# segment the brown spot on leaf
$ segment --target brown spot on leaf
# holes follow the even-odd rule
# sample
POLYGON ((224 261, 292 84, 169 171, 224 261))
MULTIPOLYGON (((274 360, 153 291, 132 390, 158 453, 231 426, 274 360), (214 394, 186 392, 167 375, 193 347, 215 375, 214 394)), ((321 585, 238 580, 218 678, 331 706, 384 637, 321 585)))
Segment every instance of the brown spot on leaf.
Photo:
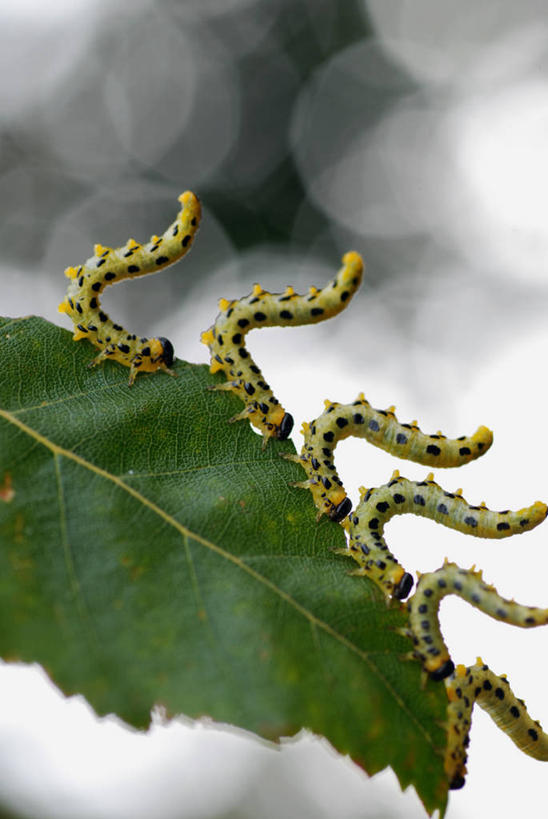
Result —
POLYGON ((8 503, 12 501, 15 496, 15 491, 12 486, 12 481, 10 472, 6 472, 4 476, 4 480, 0 485, 0 501, 8 503))

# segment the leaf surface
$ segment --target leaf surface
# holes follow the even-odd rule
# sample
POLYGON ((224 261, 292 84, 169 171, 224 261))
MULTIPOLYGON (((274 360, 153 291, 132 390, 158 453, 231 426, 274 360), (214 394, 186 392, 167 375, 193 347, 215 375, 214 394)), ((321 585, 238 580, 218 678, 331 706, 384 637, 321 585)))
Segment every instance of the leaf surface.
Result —
POLYGON ((115 713, 132 726, 148 727, 152 707, 161 704, 169 715, 207 716, 274 740, 306 728, 327 738, 339 752, 348 754, 371 774, 391 765, 404 788, 413 783, 428 811, 445 807, 447 791, 441 754, 446 697, 443 687, 430 682, 421 690, 419 665, 401 660, 411 644, 393 630, 406 622, 406 610, 396 604, 388 608, 374 584, 347 575, 353 564, 330 549, 344 546, 343 528, 325 519, 317 524, 310 494, 290 487, 289 481, 303 479, 300 467, 278 456, 294 449, 290 442, 270 442, 266 449, 247 423, 226 423, 242 407, 236 396, 206 390, 219 380, 205 366, 176 362, 177 380, 160 374, 141 375, 130 390, 126 369, 110 362, 92 371, 85 366, 94 355, 90 345, 72 343, 69 333, 40 319, 0 319, 0 654, 6 659, 41 663, 66 694, 82 693, 99 714, 115 713))

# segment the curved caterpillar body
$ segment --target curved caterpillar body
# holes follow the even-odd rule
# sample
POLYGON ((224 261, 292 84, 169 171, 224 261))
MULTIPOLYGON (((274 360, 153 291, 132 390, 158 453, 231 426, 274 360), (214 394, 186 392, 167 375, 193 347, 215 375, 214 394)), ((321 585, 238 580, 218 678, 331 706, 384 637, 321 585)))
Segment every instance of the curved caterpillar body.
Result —
POLYGON ((440 631, 438 611, 441 599, 450 594, 455 594, 493 618, 523 628, 530 628, 548 623, 548 609, 524 606, 513 601, 501 597, 493 586, 486 584, 483 580, 481 572, 461 569, 456 564, 447 562, 438 570, 420 576, 415 593, 407 603, 410 630, 406 634, 413 639, 414 647, 413 656, 421 660, 424 669, 433 680, 441 680, 449 676, 455 669, 440 631))
POLYGON ((391 553, 383 537, 384 524, 396 515, 409 513, 429 518, 450 528, 482 538, 503 538, 530 530, 543 521, 547 514, 548 508, 542 501, 517 511, 505 510, 501 512, 491 511, 482 503, 478 506, 470 506, 462 496, 462 490, 458 489, 453 493, 444 491, 433 479, 433 473, 429 474, 424 481, 416 482, 402 477, 395 470, 389 483, 370 490, 360 489, 361 501, 348 520, 349 545, 347 550, 341 550, 345 555, 349 553, 361 567, 353 573, 369 577, 380 586, 386 595, 404 599, 410 592, 413 580, 391 553))
POLYGON ((450 789, 459 789, 464 785, 466 770, 467 751, 473 706, 476 701, 490 716, 493 720, 523 752, 536 759, 548 762, 548 735, 544 733, 539 723, 531 719, 523 701, 515 697, 505 676, 496 676, 481 659, 477 658, 476 664, 468 668, 463 665, 458 665, 452 674, 444 681, 449 701, 447 709, 447 730, 448 736, 445 754, 445 769, 448 777, 450 789))
POLYGON ((169 339, 138 337, 112 321, 101 308, 98 297, 106 286, 122 280, 157 272, 181 258, 189 251, 200 223, 201 207, 198 198, 189 190, 178 196, 182 206, 175 220, 160 237, 152 236, 149 242, 141 245, 133 239, 128 240, 125 246, 114 249, 95 244, 94 255, 79 267, 69 267, 64 271, 70 282, 65 299, 59 306, 59 312, 67 313, 75 324, 74 341, 86 338, 101 351, 88 365, 93 366, 108 358, 130 367, 129 385, 131 386, 139 372, 152 372, 160 368, 171 375, 176 375, 170 368, 174 359, 173 347, 169 339))
POLYGON ((396 419, 394 406, 384 410, 374 410, 362 394, 351 404, 343 405, 335 402, 325 401, 326 409, 315 421, 303 424, 304 444, 300 455, 283 455, 288 459, 300 463, 307 473, 308 480, 292 484, 296 487, 310 489, 319 517, 323 514, 340 523, 351 511, 351 502, 337 473, 333 460, 333 452, 338 442, 350 436, 359 437, 396 456, 427 465, 442 467, 456 467, 477 458, 488 450, 493 440, 492 432, 483 425, 470 437, 464 436, 457 439, 446 438, 441 432, 431 435, 423 434, 415 421, 403 424, 396 419))
POLYGON ((211 355, 210 372, 214 372, 223 371, 228 381, 212 388, 235 391, 245 404, 245 409, 229 421, 247 419, 262 432, 264 447, 271 436, 281 440, 287 439, 293 427, 293 418, 281 406, 245 347, 245 335, 254 328, 278 326, 294 326, 318 323, 336 315, 346 307, 362 282, 363 262, 359 254, 352 251, 343 256, 343 266, 332 281, 319 290, 312 286, 307 295, 296 294, 291 286, 281 294, 271 294, 256 284, 248 296, 236 301, 221 299, 219 303, 220 312, 214 325, 202 334, 201 341, 209 347, 211 355))

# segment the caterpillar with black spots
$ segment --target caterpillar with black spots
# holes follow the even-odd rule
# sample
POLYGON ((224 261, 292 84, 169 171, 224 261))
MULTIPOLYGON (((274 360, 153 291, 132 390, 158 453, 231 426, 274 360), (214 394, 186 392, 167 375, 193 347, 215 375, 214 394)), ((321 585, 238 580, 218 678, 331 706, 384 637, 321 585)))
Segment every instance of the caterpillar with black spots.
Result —
POLYGON ((160 369, 174 376, 174 371, 170 369, 174 360, 173 346, 169 340, 163 337, 154 338, 138 337, 111 320, 101 307, 99 297, 106 286, 127 279, 158 272, 183 257, 190 249, 199 226, 201 215, 200 201, 192 192, 186 191, 178 197, 181 208, 175 220, 161 236, 153 235, 149 241, 142 245, 130 238, 123 247, 111 248, 96 244, 93 256, 80 266, 67 268, 64 273, 70 280, 66 296, 58 309, 69 316, 75 325, 74 340, 87 339, 101 351, 87 366, 94 366, 107 359, 114 360, 130 368, 129 383, 130 387, 139 372, 153 372, 160 369))
POLYGON ((441 633, 439 621, 439 606, 442 599, 449 594, 455 594, 494 619, 523 628, 529 628, 548 624, 548 609, 526 606, 501 597, 493 586, 485 583, 480 572, 462 569, 457 565, 446 560, 440 569, 420 576, 415 593, 406 603, 409 614, 409 628, 404 630, 405 634, 412 639, 414 646, 412 656, 421 661, 423 668, 434 681, 442 680, 451 675, 455 667, 441 633))
POLYGON ((512 691, 505 675, 496 676, 478 656, 475 665, 468 667, 459 664, 445 682, 448 699, 446 727, 447 731, 447 743, 444 760, 444 765, 447 775, 450 789, 461 789, 465 783, 467 752, 473 707, 476 703, 489 714, 498 727, 506 733, 518 748, 528 755, 540 761, 548 761, 548 735, 544 733, 540 724, 529 716, 524 701, 516 697, 512 691))
POLYGON ((364 438, 370 443, 398 457, 429 466, 448 467, 460 466, 483 455, 491 446, 493 438, 492 431, 481 425, 473 435, 451 439, 439 432, 429 435, 422 432, 415 421, 400 423, 395 415, 395 407, 391 406, 386 410, 374 410, 361 392, 357 399, 349 405, 325 400, 326 409, 318 418, 302 427, 304 442, 300 455, 284 454, 285 458, 301 464, 307 473, 307 480, 293 483, 296 487, 310 489, 319 517, 325 513, 332 521, 341 522, 348 515, 352 507, 334 463, 334 450, 338 442, 350 436, 364 438))
POLYGON ((537 500, 532 506, 515 511, 505 510, 500 512, 489 510, 483 502, 473 507, 463 498, 461 488, 453 492, 445 492, 434 480, 433 474, 429 473, 423 481, 413 481, 401 476, 396 469, 387 485, 371 489, 360 488, 361 501, 346 523, 349 539, 348 547, 339 552, 351 555, 361 568, 355 570, 354 574, 370 577, 386 594, 401 600, 408 596, 413 584, 413 578, 404 569, 390 551, 383 536, 384 526, 394 515, 413 514, 431 519, 445 526, 477 537, 498 539, 525 532, 535 527, 545 519, 548 511, 547 505, 537 500))
POLYGON ((307 325, 324 321, 338 314, 346 307, 361 284, 364 265, 361 257, 357 252, 351 251, 342 256, 343 265, 334 279, 321 289, 311 287, 307 295, 298 295, 290 285, 283 293, 273 294, 265 290, 257 283, 250 294, 238 300, 219 299, 220 312, 213 326, 202 333, 201 340, 209 348, 211 357, 210 373, 222 371, 228 380, 210 389, 234 391, 246 405, 241 412, 231 418, 230 422, 247 419, 263 434, 263 449, 270 438, 286 440, 293 429, 293 418, 279 403, 258 367, 254 362, 245 346, 245 336, 250 330, 262 327, 307 325))

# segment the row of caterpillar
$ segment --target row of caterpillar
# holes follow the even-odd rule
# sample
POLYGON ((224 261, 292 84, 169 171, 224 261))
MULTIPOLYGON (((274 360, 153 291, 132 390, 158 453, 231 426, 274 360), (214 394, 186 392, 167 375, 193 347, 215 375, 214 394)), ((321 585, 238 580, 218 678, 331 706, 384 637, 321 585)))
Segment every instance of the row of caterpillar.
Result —
POLYGON ((289 285, 283 293, 271 294, 257 283, 250 294, 238 300, 219 299, 220 312, 213 326, 202 334, 201 341, 209 347, 211 359, 210 372, 215 373, 221 371, 228 380, 211 389, 234 391, 244 402, 244 409, 229 421, 248 420, 263 434, 263 448, 271 437, 281 440, 286 440, 293 428, 293 418, 279 403, 258 367, 254 362, 245 346, 245 336, 250 330, 262 327, 308 325, 324 321, 338 314, 346 307, 361 284, 363 273, 363 261, 358 253, 351 251, 342 256, 343 265, 333 280, 320 290, 312 286, 307 295, 299 295, 289 285))
MULTIPOLYGON (((312 286, 307 295, 298 295, 289 285, 283 293, 271 294, 256 283, 250 295, 237 300, 219 299, 220 312, 213 326, 202 333, 201 340, 210 350, 212 374, 221 370, 229 381, 212 389, 233 391, 244 401, 245 409, 230 420, 247 419, 259 429, 266 444, 270 437, 285 440, 293 429, 293 418, 279 403, 245 346, 245 335, 254 328, 314 324, 335 316, 346 307, 361 284, 363 273, 363 261, 358 253, 351 251, 344 255, 342 267, 333 280, 320 290, 312 286)), ((156 272, 182 258, 190 248, 200 223, 201 207, 198 198, 188 190, 179 197, 182 207, 175 220, 161 236, 152 236, 148 244, 140 245, 132 238, 122 247, 114 249, 95 245, 94 256, 78 267, 69 267, 64 271, 70 282, 65 299, 59 306, 59 311, 67 314, 75 324, 74 341, 86 338, 101 351, 90 363, 91 367, 109 358, 130 368, 129 384, 132 385, 139 372, 151 372, 161 369, 175 376, 171 368, 174 358, 173 346, 168 339, 138 337, 112 321, 100 307, 99 296, 105 287, 122 280, 156 272)))
POLYGON ((441 634, 439 622, 439 606, 442 598, 450 594, 457 595, 493 618, 524 628, 531 628, 548 623, 548 609, 526 606, 501 597, 494 587, 485 583, 480 572, 462 569, 446 560, 441 569, 420 576, 415 594, 407 603, 409 614, 409 629, 404 632, 414 643, 412 655, 420 660, 432 679, 444 680, 448 699, 446 726, 447 740, 444 756, 444 763, 450 789, 458 789, 464 785, 472 710, 475 702, 488 712, 495 722, 523 752, 539 760, 548 761, 548 737, 538 723, 529 718, 524 702, 514 696, 505 677, 496 677, 478 657, 476 665, 469 668, 459 665, 455 668, 441 634))
MULTIPOLYGON (((527 607, 502 599, 492 587, 484 583, 480 573, 467 572, 448 562, 437 573, 422 576, 410 604, 410 634, 415 644, 413 654, 434 679, 445 681, 449 701, 445 766, 451 789, 463 786, 471 711, 475 701, 491 713, 494 719, 522 750, 540 759, 548 759, 548 737, 529 717, 522 702, 515 700, 506 681, 495 677, 483 664, 466 670, 466 679, 461 678, 463 666, 454 667, 443 639, 437 617, 440 599, 447 594, 456 593, 493 617, 525 628, 548 623, 548 610, 527 607)), ((340 523, 352 509, 333 462, 333 451, 338 441, 350 436, 361 437, 395 455, 423 464, 450 467, 462 465, 485 453, 492 443, 492 432, 482 426, 472 436, 449 439, 440 432, 433 435, 422 434, 415 421, 405 425, 397 421, 394 408, 374 410, 362 394, 349 406, 327 401, 324 414, 310 424, 303 425, 304 443, 300 456, 283 455, 305 467, 307 480, 294 485, 311 490, 318 512, 340 523)), ((362 501, 347 524, 350 542, 345 554, 351 554, 361 567, 354 572, 372 577, 387 595, 403 598, 409 594, 413 580, 390 553, 382 536, 384 523, 396 514, 413 513, 430 518, 445 525, 479 537, 500 538, 530 530, 544 520, 548 509, 541 501, 518 511, 491 512, 483 503, 473 507, 465 501, 459 488, 455 493, 446 492, 434 482, 432 473, 422 482, 409 481, 395 472, 387 486, 362 492, 362 501)), ((211 372, 223 371, 229 381, 218 388, 236 391, 244 401, 245 409, 231 420, 248 419, 262 431, 265 441, 270 437, 286 438, 290 430, 287 414, 279 405, 274 416, 266 402, 278 403, 242 343, 244 332, 259 326, 312 323, 309 313, 282 316, 282 300, 296 299, 301 307, 303 299, 290 289, 276 297, 266 293, 257 285, 251 294, 238 302, 220 301, 221 313, 214 326, 201 337, 212 353, 211 372), (258 319, 248 308, 259 299, 268 299, 269 312, 261 303, 258 319)), ((323 319, 338 312, 336 300, 333 308, 323 319)))
MULTIPOLYGON (((402 632, 413 641, 412 657, 420 661, 425 672, 435 681, 444 680, 448 699, 446 726, 447 744, 444 753, 444 765, 450 789, 459 789, 465 784, 466 764, 473 706, 476 701, 521 750, 537 759, 548 761, 548 736, 529 716, 522 700, 516 700, 505 677, 496 677, 480 660, 471 668, 454 665, 440 630, 439 609, 441 599, 450 594, 456 595, 493 618, 525 629, 548 624, 548 610, 519 604, 501 597, 494 587, 484 582, 481 572, 462 569, 446 560, 439 570, 419 576, 416 591, 408 601, 409 627, 402 632)), ((448 493, 435 483, 431 473, 422 481, 410 481, 395 471, 387 484, 371 490, 360 489, 361 501, 346 523, 349 539, 348 547, 340 552, 353 558, 360 566, 352 574, 370 577, 389 596, 401 599, 409 595, 413 580, 391 553, 383 537, 384 524, 394 515, 410 513, 429 518, 444 525, 479 537, 500 538, 528 531, 544 520, 548 510, 545 504, 539 502, 518 511, 491 512, 485 505, 471 506, 463 499, 461 489, 448 493)))
POLYGON ((176 374, 170 369, 174 360, 173 344, 164 337, 152 338, 138 337, 111 320, 101 307, 99 297, 106 286, 123 280, 157 272, 181 258, 190 250, 200 222, 201 208, 198 198, 189 190, 179 196, 181 208, 174 221, 161 236, 152 236, 148 243, 141 245, 131 238, 124 246, 114 249, 95 244, 93 256, 80 266, 67 268, 64 273, 70 280, 66 296, 57 309, 69 316, 75 325, 74 340, 87 339, 101 351, 88 365, 93 366, 107 359, 114 360, 130 368, 129 385, 131 386, 139 372, 153 372, 160 369, 172 375, 176 374))
MULTIPOLYGON (((503 598, 474 571, 466 571, 446 562, 441 570, 421 577, 415 594, 408 604, 414 653, 434 680, 445 680, 448 699, 445 768, 451 789, 463 787, 471 712, 476 700, 521 749, 538 759, 548 760, 548 737, 528 715, 523 702, 514 697, 505 678, 498 678, 480 661, 473 668, 454 667, 440 631, 438 613, 440 600, 447 594, 457 594, 492 617, 526 628, 548 623, 548 610, 522 606, 503 598)), ((376 581, 387 595, 403 598, 409 594, 413 581, 392 556, 382 536, 384 523, 396 514, 415 513, 477 537, 500 538, 527 531, 545 520, 548 509, 541 501, 517 511, 492 512, 483 504, 471 507, 462 496, 462 489, 452 493, 441 490, 430 473, 424 482, 409 481, 395 472, 387 486, 363 492, 361 502, 348 523, 349 547, 343 553, 352 555, 361 567, 354 573, 367 575, 376 581)), ((458 466, 482 455, 492 444, 492 432, 482 426, 470 437, 447 439, 441 432, 426 436, 415 424, 399 424, 393 409, 375 411, 361 394, 353 404, 342 405, 327 401, 324 415, 303 427, 305 442, 300 456, 285 456, 304 465, 308 479, 295 485, 311 490, 318 512, 340 523, 352 508, 333 464, 333 451, 338 441, 351 435, 362 437, 395 455, 424 464, 445 467, 458 466)), ((201 337, 212 353, 211 372, 223 371, 230 380, 218 388, 237 391, 246 407, 231 421, 247 418, 263 432, 265 444, 269 437, 287 438, 293 424, 276 400, 242 344, 243 334, 254 327, 290 323, 276 312, 285 297, 303 300, 290 289, 277 297, 267 294, 257 285, 251 295, 237 302, 220 301, 221 312, 214 326, 201 337), (261 304, 258 323, 248 309, 259 298, 267 298, 270 312, 261 304), (276 406, 275 415, 267 405, 267 400, 276 406), (227 336, 233 347, 224 346, 227 336)), ((323 319, 339 311, 333 308, 323 319)), ((305 311, 306 322, 314 321, 305 311)))
MULTIPOLYGON (((420 576, 415 594, 409 601, 409 635, 414 643, 413 654, 434 680, 444 680, 448 696, 447 722, 448 742, 445 754, 445 767, 451 789, 463 786, 471 712, 475 702, 485 709, 522 750, 539 759, 548 759, 548 736, 528 717, 523 701, 515 699, 504 677, 497 677, 479 660, 475 667, 454 666, 439 629, 438 611, 441 598, 450 593, 457 594, 492 617, 526 628, 548 623, 548 610, 526 607, 500 597, 494 588, 484 583, 480 573, 463 570, 447 561, 439 571, 420 576)), ((211 354, 211 373, 222 371, 228 381, 213 388, 234 391, 244 401, 244 409, 230 421, 248 419, 263 434, 263 447, 270 438, 287 439, 293 427, 293 417, 281 407, 245 346, 245 334, 256 327, 307 325, 328 319, 346 307, 362 281, 363 263, 358 253, 350 252, 343 257, 343 268, 321 291, 312 287, 307 295, 299 295, 289 286, 284 293, 270 294, 257 284, 249 295, 237 301, 220 300, 216 323, 201 335, 211 354)), ((88 338, 100 351, 90 366, 109 358, 130 367, 130 386, 139 372, 163 370, 172 375, 173 347, 166 338, 138 338, 110 320, 100 307, 98 296, 108 284, 160 270, 187 254, 200 222, 200 202, 189 190, 180 196, 181 211, 162 237, 155 236, 144 246, 130 239, 124 247, 113 249, 95 245, 95 255, 78 268, 70 267, 64 272, 71 279, 66 298, 58 308, 69 315, 75 325, 74 339, 88 338)), ((492 512, 483 504, 470 506, 459 491, 447 493, 436 484, 431 473, 421 482, 409 481, 395 472, 387 485, 370 490, 361 490, 361 502, 345 524, 349 535, 349 547, 343 551, 360 565, 353 573, 369 577, 388 595, 404 600, 411 590, 413 580, 390 552, 383 537, 383 525, 395 514, 414 513, 478 537, 499 538, 527 531, 545 519, 547 507, 539 502, 519 511, 492 512)), ((485 453, 492 443, 492 432, 482 426, 472 436, 449 439, 440 432, 425 436, 414 421, 402 424, 396 419, 394 407, 375 411, 361 393, 355 403, 344 405, 327 401, 324 413, 309 424, 303 424, 304 443, 300 456, 286 456, 302 465, 308 478, 294 485, 310 490, 319 513, 341 523, 352 509, 333 462, 333 452, 338 441, 349 436, 360 437, 397 456, 430 466, 457 467, 485 453)))

